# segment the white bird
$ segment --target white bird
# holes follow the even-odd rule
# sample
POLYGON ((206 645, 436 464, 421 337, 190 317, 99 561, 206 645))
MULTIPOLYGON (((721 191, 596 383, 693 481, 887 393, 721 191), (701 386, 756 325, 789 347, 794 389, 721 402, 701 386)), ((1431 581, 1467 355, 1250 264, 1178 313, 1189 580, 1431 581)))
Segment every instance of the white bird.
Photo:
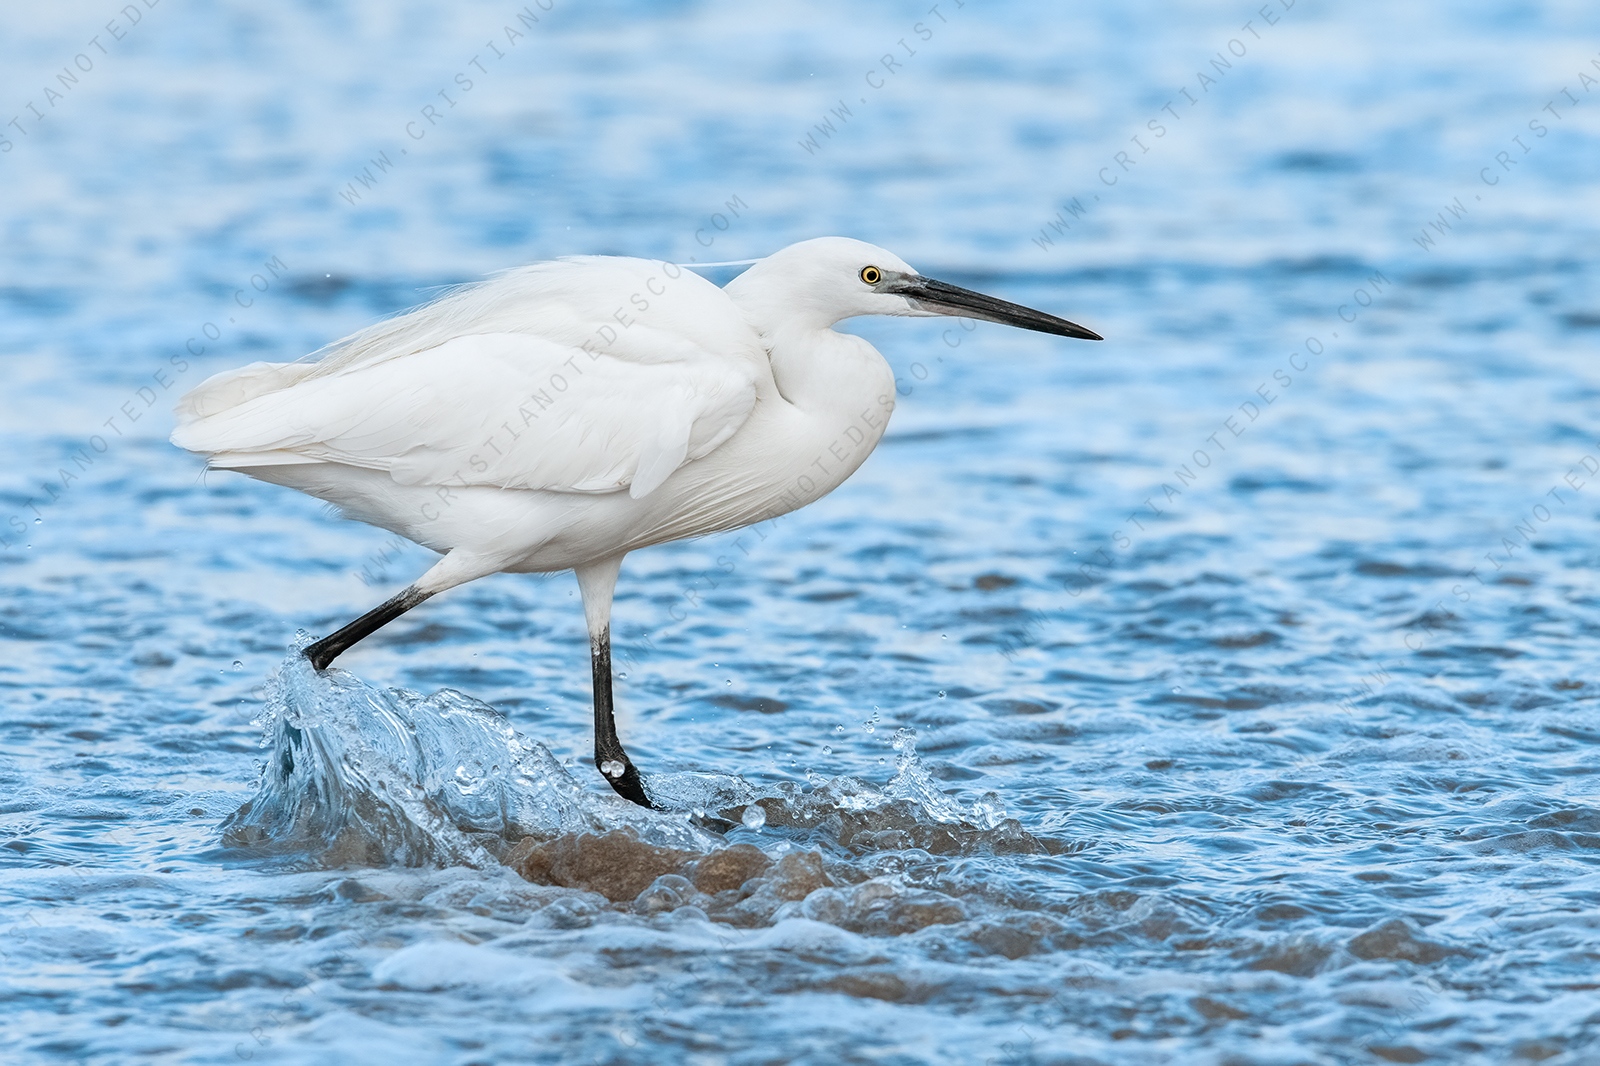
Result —
POLYGON ((642 547, 755 524, 813 502, 841 484, 879 444, 895 402, 894 373, 870 343, 831 327, 856 315, 962 315, 1068 337, 1099 340, 1098 334, 1062 319, 922 276, 895 254, 861 241, 830 236, 794 244, 760 261, 722 288, 673 263, 615 257, 578 257, 517 268, 344 338, 316 362, 258 363, 211 377, 180 400, 173 444, 208 456, 209 465, 300 490, 335 505, 345 516, 386 528, 444 556, 400 594, 304 650, 318 671, 359 640, 436 594, 492 573, 576 571, 592 652, 596 766, 619 795, 651 807, 643 780, 617 737, 613 713, 609 626, 614 588, 624 555, 642 547))

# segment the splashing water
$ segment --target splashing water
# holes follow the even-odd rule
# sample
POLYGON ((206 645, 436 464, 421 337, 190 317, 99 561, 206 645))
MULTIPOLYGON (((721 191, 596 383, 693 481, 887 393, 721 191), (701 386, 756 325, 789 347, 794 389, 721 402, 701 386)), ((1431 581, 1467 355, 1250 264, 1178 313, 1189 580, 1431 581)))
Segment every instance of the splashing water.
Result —
POLYGON ((915 730, 901 729, 895 734, 896 773, 882 789, 848 776, 827 781, 806 794, 787 784, 765 794, 740 777, 703 772, 664 773, 648 778, 650 797, 667 810, 649 811, 582 785, 541 743, 523 738, 495 708, 449 688, 427 696, 404 689, 380 689, 339 668, 318 673, 301 653, 305 637, 272 674, 260 723, 269 755, 262 768, 258 793, 230 816, 221 827, 224 845, 320 865, 493 866, 515 841, 628 829, 645 843, 703 853, 724 846, 724 840, 701 826, 709 815, 726 826, 760 830, 769 823, 801 828, 849 826, 845 833, 805 834, 814 844, 859 850, 879 832, 953 825, 967 832, 1001 828, 1006 820, 996 798, 985 797, 969 811, 941 792, 915 752, 915 730), (854 815, 847 823, 829 815, 854 815))
POLYGON ((656 816, 617 797, 586 790, 542 744, 520 737, 495 708, 448 688, 427 697, 404 689, 379 689, 342 670, 316 672, 296 647, 268 683, 266 707, 257 721, 267 729, 262 743, 271 749, 255 796, 225 821, 222 838, 227 845, 258 850, 301 852, 326 865, 493 865, 511 840, 583 832, 602 833, 627 826, 654 844, 705 850, 715 842, 680 816, 656 816))

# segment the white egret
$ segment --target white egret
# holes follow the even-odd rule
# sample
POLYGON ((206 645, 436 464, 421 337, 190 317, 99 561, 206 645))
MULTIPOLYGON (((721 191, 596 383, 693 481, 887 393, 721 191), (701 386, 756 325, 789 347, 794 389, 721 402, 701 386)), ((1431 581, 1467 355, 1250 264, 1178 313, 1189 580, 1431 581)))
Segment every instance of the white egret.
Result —
POLYGON ((895 401, 893 371, 870 343, 831 327, 857 315, 961 315, 1063 336, 1099 340, 1098 334, 1063 319, 928 278, 882 247, 834 236, 801 242, 759 261, 723 289, 672 263, 614 257, 577 257, 515 269, 352 335, 314 362, 258 363, 211 377, 180 400, 173 443, 208 456, 210 465, 297 489, 335 505, 344 515, 385 528, 444 555, 436 565, 388 601, 304 650, 319 671, 360 640, 439 592, 493 573, 576 571, 591 642, 596 766, 619 795, 650 807, 645 784, 615 733, 609 627, 614 587, 624 555, 641 547, 755 524, 815 501, 853 474, 880 441, 895 401))

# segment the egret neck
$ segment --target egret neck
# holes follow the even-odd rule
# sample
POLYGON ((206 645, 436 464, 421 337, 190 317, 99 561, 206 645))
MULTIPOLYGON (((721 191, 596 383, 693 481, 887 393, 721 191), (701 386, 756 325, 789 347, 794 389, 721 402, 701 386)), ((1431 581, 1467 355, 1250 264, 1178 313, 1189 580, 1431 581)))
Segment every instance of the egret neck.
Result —
POLYGON ((808 502, 828 493, 856 471, 880 441, 895 403, 894 372, 880 353, 864 339, 834 330, 833 325, 855 312, 840 314, 838 306, 808 300, 778 278, 762 277, 757 267, 731 282, 725 290, 765 343, 777 392, 797 416, 789 420, 785 443, 795 479, 784 486, 786 496, 798 491, 808 502))

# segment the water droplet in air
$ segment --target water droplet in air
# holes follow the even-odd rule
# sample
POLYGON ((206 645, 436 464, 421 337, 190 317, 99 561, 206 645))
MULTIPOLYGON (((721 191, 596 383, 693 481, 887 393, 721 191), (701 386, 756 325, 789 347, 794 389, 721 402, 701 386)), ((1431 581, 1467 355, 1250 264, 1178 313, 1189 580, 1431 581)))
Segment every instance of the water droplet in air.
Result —
POLYGON ((760 805, 752 804, 745 809, 741 820, 745 827, 752 830, 760 830, 766 823, 767 818, 765 810, 760 805))
POLYGON ((242 661, 238 660, 234 660, 232 666, 235 671, 242 670, 243 665, 242 661))
POLYGON ((1181 693, 1183 688, 1179 687, 1174 687, 1172 690, 1173 693, 1181 693))
POLYGON ((946 693, 944 690, 940 690, 937 695, 941 699, 946 698, 946 693))

